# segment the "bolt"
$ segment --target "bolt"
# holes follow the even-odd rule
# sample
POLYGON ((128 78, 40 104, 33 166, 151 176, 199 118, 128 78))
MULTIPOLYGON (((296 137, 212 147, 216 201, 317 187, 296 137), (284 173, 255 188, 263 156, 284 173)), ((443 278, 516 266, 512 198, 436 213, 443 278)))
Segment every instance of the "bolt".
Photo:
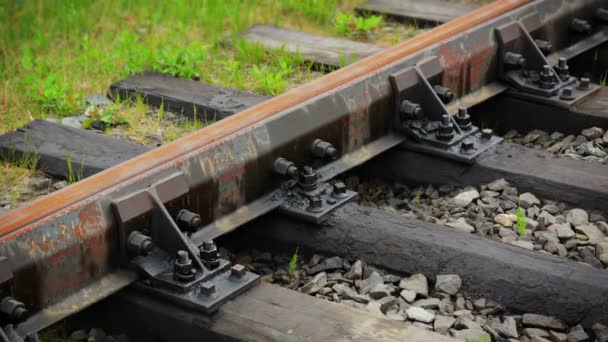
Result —
POLYGON ((329 199, 326 199, 327 204, 332 205, 336 204, 337 203, 336 199, 332 198, 327 198, 329 199))
POLYGON ((192 266, 192 261, 189 257, 188 253, 182 249, 177 252, 177 256, 174 262, 174 279, 182 282, 189 281, 194 279, 195 271, 192 266))
POLYGON ((574 32, 579 33, 590 34, 591 32, 591 27, 590 23, 586 20, 581 19, 577 18, 574 18, 571 23, 569 28, 574 32))
POLYGON ((476 149, 474 140, 470 138, 466 138, 462 140, 461 145, 461 152, 465 154, 470 154, 474 153, 476 149))
POLYGON ((202 221, 199 215, 183 208, 182 210, 180 210, 175 219, 176 223, 180 229, 180 230, 188 232, 194 232, 200 229, 202 225, 202 221))
POLYGON ((17 300, 12 297, 4 297, 0 302, 0 316, 2 321, 7 321, 8 323, 17 324, 22 322, 26 320, 29 313, 24 304, 17 300))
POLYGON ((558 63, 555 68, 557 73, 562 80, 567 80, 569 77, 569 68, 567 64, 567 60, 565 58, 561 57, 558 59, 558 63))
POLYGON ((236 264, 231 267, 231 270, 230 279, 235 280, 241 280, 245 277, 246 273, 246 267, 240 264, 236 264))
POLYGON ((449 115, 446 114, 442 116, 442 121, 439 126, 436 134, 438 139, 448 141, 446 140, 451 140, 454 136, 454 127, 450 119, 449 115))
POLYGON ((323 199, 319 196, 314 196, 309 199, 309 205, 307 208, 308 211, 313 212, 319 212, 323 211, 323 199))
POLYGON ((152 251, 153 245, 151 238, 147 236, 136 230, 133 230, 129 235, 127 239, 127 251, 129 255, 136 256, 146 256, 152 251))
POLYGON ((205 296, 209 297, 214 295, 216 291, 216 288, 214 283, 210 281, 205 281, 207 282, 203 282, 200 286, 200 292, 205 296))
POLYGON ((515 53, 511 52, 506 52, 508 53, 505 53, 503 61, 504 61, 504 64, 510 67, 515 68, 522 68, 525 63, 525 58, 520 54, 515 53))
POLYGON ((572 100, 575 98, 573 94, 573 88, 571 87, 564 87, 561 92, 560 98, 564 100, 572 100))
POLYGON ((433 88, 435 92, 444 104, 446 104, 452 101, 454 97, 454 93, 448 88, 440 85, 435 85, 433 88))
POLYGON ((466 107, 460 107, 456 116, 456 121, 459 126, 463 131, 467 131, 471 130, 472 127, 471 120, 470 116, 466 107))
POLYGON ((347 194, 347 190, 346 185, 342 182, 337 182, 333 185, 333 189, 332 196, 338 198, 344 198, 348 196, 347 194))
POLYGON ((334 160, 338 158, 338 152, 331 143, 324 141, 320 139, 313 140, 312 149, 312 155, 318 158, 334 160))
POLYGON ((489 140, 492 138, 493 134, 493 130, 488 128, 484 128, 486 129, 482 129, 481 134, 481 139, 484 140, 489 140))
POLYGON ((298 169, 293 162, 286 160, 285 158, 279 157, 274 161, 273 166, 274 171, 280 175, 285 176, 296 179, 298 175, 298 169))
POLYGON ((400 108, 401 120, 403 121, 409 119, 418 119, 422 117, 423 116, 423 112, 421 107, 419 104, 406 100, 405 100, 401 102, 400 108))
POLYGON ((555 77, 551 67, 550 65, 543 65, 542 72, 541 70, 539 82, 541 88, 549 89, 553 87, 556 83, 555 77))
POLYGON ((220 263, 219 254, 217 247, 213 240, 205 240, 202 245, 199 249, 199 253, 202 261, 205 266, 212 269, 218 267, 220 263))
POLYGON ((608 10, 603 8, 598 8, 596 12, 596 17, 601 21, 605 23, 608 23, 608 10))
POLYGON ((318 175, 313 169, 313 168, 309 166, 305 166, 299 176, 298 183, 301 188, 306 191, 311 191, 317 188, 318 175))
POLYGON ((580 78, 579 82, 578 87, 579 90, 587 90, 589 87, 590 83, 590 79, 585 77, 581 78, 580 78))
POLYGON ((553 49, 553 47, 551 43, 547 41, 538 39, 534 41, 535 42, 540 51, 545 55, 551 53, 551 52, 553 49))

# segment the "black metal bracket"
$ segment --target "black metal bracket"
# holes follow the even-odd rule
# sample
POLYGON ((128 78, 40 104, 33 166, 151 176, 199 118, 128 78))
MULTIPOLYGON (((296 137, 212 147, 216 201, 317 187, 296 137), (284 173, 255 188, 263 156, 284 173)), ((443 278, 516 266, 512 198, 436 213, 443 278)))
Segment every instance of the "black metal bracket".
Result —
POLYGON ((189 190, 184 175, 178 173, 151 185, 146 189, 115 200, 112 204, 119 222, 119 238, 124 260, 127 266, 136 269, 142 277, 135 286, 144 292, 164 298, 183 306, 206 313, 213 313, 219 306, 257 283, 259 276, 249 272, 241 265, 231 265, 230 261, 220 258, 215 244, 212 240, 204 241, 200 247, 194 244, 186 234, 180 229, 181 217, 187 217, 189 222, 200 222, 200 217, 196 221, 197 215, 181 210, 178 215, 178 222, 173 218, 164 204, 186 194, 189 190), (147 233, 129 227, 127 223, 146 214, 151 215, 147 233))
MULTIPOLYGON (((319 224, 328 219, 333 211, 340 206, 357 198, 357 193, 347 189, 345 184, 341 182, 330 184, 328 180, 323 181, 318 173, 310 166, 306 166, 301 169, 297 168, 294 163, 282 158, 277 158, 273 164, 274 172, 291 179, 283 183, 280 191, 281 203, 279 210, 288 215, 307 221, 319 224)), ((316 139, 312 144, 311 152, 317 159, 334 160, 338 158, 338 152, 331 143, 316 139)))
POLYGON ((451 99, 440 95, 436 90, 442 88, 441 83, 443 69, 438 58, 433 56, 422 61, 414 66, 390 75, 391 84, 395 95, 394 116, 396 130, 405 134, 410 138, 401 145, 407 149, 438 155, 447 158, 470 163, 481 153, 503 140, 494 135, 492 130, 488 129, 481 130, 472 124, 466 108, 461 108, 451 116, 445 104, 451 99))
POLYGON ((559 58, 556 65, 552 65, 545 55, 543 46, 551 43, 533 39, 530 33, 540 26, 540 19, 537 13, 532 13, 518 20, 495 29, 498 42, 498 78, 512 86, 508 93, 509 95, 537 102, 546 103, 561 107, 567 107, 599 89, 598 85, 591 84, 588 79, 583 78, 579 79, 570 75, 566 57, 559 58))

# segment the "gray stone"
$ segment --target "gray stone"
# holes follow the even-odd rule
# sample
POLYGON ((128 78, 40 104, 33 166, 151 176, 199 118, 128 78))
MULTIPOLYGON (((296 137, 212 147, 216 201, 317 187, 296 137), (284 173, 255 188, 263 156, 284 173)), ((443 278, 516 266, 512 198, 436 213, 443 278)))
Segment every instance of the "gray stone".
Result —
POLYGON ((480 329, 465 329, 463 330, 452 330, 452 335, 454 338, 468 342, 491 341, 490 335, 484 331, 480 329))
POLYGON ((475 310, 479 311, 485 309, 486 305, 486 299, 484 298, 480 298, 473 301, 473 305, 475 309, 475 310))
POLYGON ((530 250, 534 250, 534 245, 532 242, 523 240, 515 240, 517 241, 513 241, 509 242, 509 244, 523 248, 530 250))
POLYGON ((435 316, 434 312, 418 307, 411 307, 406 310, 407 317, 411 320, 417 321, 425 323, 430 323, 434 321, 435 317, 435 316))
POLYGON ((500 179, 498 179, 488 184, 487 183, 487 188, 492 191, 502 191, 511 185, 504 179, 502 178, 500 179))
POLYGON ((99 94, 95 94, 89 96, 85 98, 85 105, 88 106, 92 105, 99 106, 103 106, 110 105, 112 102, 104 96, 99 94))
POLYGON ((400 292, 400 297, 404 299, 406 302, 411 303, 415 300, 416 296, 416 292, 409 290, 405 290, 405 289, 400 292))
POLYGON ((560 241, 557 235, 557 231, 538 231, 533 234, 536 239, 542 242, 558 242, 560 241))
POLYGON ((53 184, 53 189, 55 190, 59 190, 64 188, 67 187, 68 183, 65 181, 60 181, 53 184))
POLYGON ((377 300, 384 297, 389 296, 394 292, 394 287, 390 285, 384 284, 378 284, 378 285, 371 289, 369 293, 369 296, 373 299, 377 300))
POLYGON ((522 194, 519 197, 519 202, 522 207, 526 209, 531 207, 535 205, 540 205, 540 200, 535 196, 531 193, 527 192, 522 194))
POLYGON ((556 220, 554 216, 547 211, 546 210, 542 210, 538 217, 539 221, 542 218, 547 226, 550 225, 555 224, 556 222, 556 220))
POLYGON ((407 278, 402 279, 399 284, 400 288, 408 290, 413 291, 418 295, 424 297, 428 297, 428 282, 426 277, 423 274, 419 273, 411 276, 407 278))
POLYGON ((462 280, 459 275, 455 274, 447 274, 443 275, 437 275, 435 287, 435 290, 443 292, 451 295, 455 295, 460 289, 462 285, 462 280))
POLYGON ((524 328, 523 331, 526 336, 531 337, 537 336, 542 337, 549 337, 549 334, 547 330, 536 328, 524 328))
POLYGON ((561 211, 559 207, 554 204, 545 204, 541 209, 541 210, 546 211, 551 214, 554 215, 558 214, 561 211))
POLYGON ((391 274, 387 274, 382 276, 384 283, 396 283, 400 281, 401 279, 401 277, 391 274))
POLYGON ((312 278, 301 288, 301 292, 311 295, 317 292, 322 288, 326 286, 327 282, 327 276, 326 272, 321 272, 316 275, 312 278))
POLYGON ((552 342, 552 341, 544 337, 538 336, 533 336, 530 338, 530 342, 552 342))
POLYGON ((586 138, 590 141, 594 140, 598 138, 601 138, 604 133, 604 129, 597 127, 590 127, 592 128, 583 129, 580 134, 586 138))
POLYGON ((552 342, 565 342, 569 339, 567 339, 567 334, 558 332, 551 330, 549 332, 549 337, 552 342))
POLYGON ((506 214, 502 213, 495 216, 494 221, 499 224, 500 224, 505 227, 512 227, 514 222, 516 222, 517 218, 517 216, 512 214, 506 214))
POLYGON ((557 228, 555 230, 559 239, 563 240, 567 240, 572 238, 575 237, 575 232, 571 229, 570 224, 571 223, 565 223, 561 224, 556 224, 549 227, 550 230, 552 226, 553 227, 557 228))
POLYGON ((589 238, 588 241, 592 244, 596 244, 600 243, 604 240, 605 236, 603 232, 596 226, 593 224, 583 224, 585 225, 580 225, 575 227, 576 231, 585 235, 589 238))
POLYGON ((589 337, 587 333, 586 333, 581 325, 576 325, 578 326, 573 327, 567 335, 567 338, 568 342, 578 342, 587 340, 589 337))
POLYGON ((328 258, 319 264, 309 269, 307 273, 311 274, 315 274, 321 272, 331 271, 341 269, 343 268, 343 261, 340 257, 336 256, 334 257, 328 258))
POLYGON ((462 231, 468 233, 472 233, 476 230, 475 229, 474 227, 467 223, 465 219, 461 217, 461 218, 458 219, 447 223, 446 226, 457 229, 457 230, 462 231))
POLYGON ((454 317, 441 315, 436 315, 434 322, 434 330, 437 332, 442 334, 446 334, 450 328, 451 328, 455 321, 454 317))
POLYGON ((32 190, 37 191, 49 190, 52 184, 52 180, 48 178, 44 177, 35 177, 31 179, 30 179, 27 184, 32 190))
POLYGON ((353 280, 359 280, 362 278, 363 272, 363 262, 360 260, 356 260, 352 265, 349 271, 350 272, 345 273, 344 276, 345 278, 353 280))
POLYGON ((566 329, 566 325, 558 319, 553 317, 540 315, 536 314, 527 313, 522 315, 522 323, 524 326, 531 327, 550 329, 559 331, 563 331, 566 329))
POLYGON ((585 210, 576 208, 577 209, 572 209, 567 213, 566 217, 567 221, 571 223, 572 225, 576 227, 576 226, 583 225, 589 223, 589 218, 588 214, 585 210))
POLYGON ((452 199, 453 203, 458 207, 465 207, 470 204, 473 200, 478 199, 480 196, 478 191, 474 189, 462 192, 456 196, 452 199))
POLYGON ((608 241, 604 241, 604 242, 599 243, 596 248, 596 255, 599 260, 606 266, 608 266, 608 241))
POLYGON ((346 285, 340 283, 332 285, 332 288, 335 292, 341 296, 343 297, 341 298, 351 299, 357 302, 365 304, 369 302, 370 301, 370 297, 365 295, 361 295, 351 288, 346 285))
POLYGON ((377 301, 381 306, 381 312, 386 313, 389 308, 394 307, 392 306, 398 307, 399 302, 398 302, 397 298, 396 298, 392 296, 385 296, 377 301))
POLYGON ((464 329, 482 329, 481 326, 474 321, 465 316, 462 316, 457 318, 454 324, 454 328, 459 330, 464 329))
POLYGON ((370 292, 370 291, 378 286, 383 284, 383 280, 379 273, 375 271, 373 271, 369 277, 365 279, 358 282, 358 286, 361 294, 366 294, 370 292))
POLYGON ((421 299, 416 301, 412 303, 412 306, 420 307, 426 309, 437 309, 439 305, 440 301, 438 298, 427 298, 425 299, 421 299))
POLYGON ((502 323, 495 323, 491 326, 502 336, 506 338, 518 338, 519 334, 517 328, 517 323, 514 317, 510 316, 506 316, 502 323))
POLYGON ((600 323, 597 323, 592 326, 592 329, 595 335, 598 342, 608 342, 608 327, 600 323))

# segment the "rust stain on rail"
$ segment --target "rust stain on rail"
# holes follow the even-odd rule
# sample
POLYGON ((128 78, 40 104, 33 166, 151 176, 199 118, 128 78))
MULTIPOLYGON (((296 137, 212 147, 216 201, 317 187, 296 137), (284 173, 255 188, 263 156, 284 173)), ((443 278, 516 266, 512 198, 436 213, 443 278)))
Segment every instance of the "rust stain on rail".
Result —
POLYGON ((155 168, 165 168, 181 161, 180 157, 213 143, 219 142, 238 132, 288 108, 308 100, 318 95, 344 85, 358 78, 372 73, 384 66, 395 62, 404 57, 500 15, 530 1, 528 0, 499 0, 414 38, 290 91, 193 133, 174 142, 160 147, 93 176, 11 212, 1 218, 0 229, 0 242, 9 239, 14 231, 21 228, 32 229, 55 217, 65 209, 85 205, 77 201, 89 203, 99 196, 101 192, 117 186, 126 180, 136 182, 155 168))

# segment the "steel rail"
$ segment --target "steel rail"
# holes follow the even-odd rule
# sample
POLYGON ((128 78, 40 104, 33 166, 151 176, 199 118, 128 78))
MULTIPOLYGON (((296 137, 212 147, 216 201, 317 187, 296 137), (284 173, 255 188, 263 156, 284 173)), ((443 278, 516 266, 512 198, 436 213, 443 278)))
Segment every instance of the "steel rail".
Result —
MULTIPOLYGON (((454 90, 463 102, 477 103, 505 89, 495 83, 497 47, 493 29, 535 11, 541 14, 542 24, 563 22, 586 6, 601 3, 597 0, 585 4, 556 0, 540 0, 516 9, 530 1, 518 0, 500 0, 403 43, 249 109, 68 187, 0 217, 0 255, 8 257, 15 276, 13 284, 14 293, 38 314, 22 325, 22 331, 34 331, 88 305, 91 301, 79 303, 78 299, 95 291, 95 298, 103 298, 134 281, 134 275, 119 268, 118 256, 117 222, 111 207, 112 201, 145 188, 177 172, 184 175, 191 192, 177 203, 199 213, 207 223, 215 222, 218 234, 265 212, 254 205, 256 201, 269 193, 278 184, 270 169, 273 159, 284 156, 302 165, 311 161, 308 155, 311 142, 319 137, 332 142, 343 155, 341 162, 348 166, 356 165, 398 142, 392 132, 393 101, 388 76, 392 72, 411 66, 425 57, 438 56, 444 69, 443 82, 454 90)), ((563 39, 555 39, 558 47, 563 39)))

